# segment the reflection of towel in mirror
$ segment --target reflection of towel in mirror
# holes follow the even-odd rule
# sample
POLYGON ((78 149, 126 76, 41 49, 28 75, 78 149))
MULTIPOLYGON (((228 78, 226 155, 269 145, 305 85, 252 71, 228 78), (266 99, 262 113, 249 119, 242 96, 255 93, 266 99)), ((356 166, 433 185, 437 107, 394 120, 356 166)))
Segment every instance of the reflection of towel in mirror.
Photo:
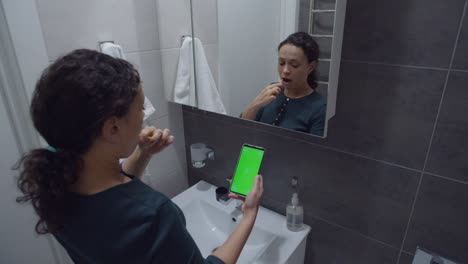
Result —
POLYGON ((186 37, 180 49, 179 63, 178 65, 176 81, 174 89, 174 102, 194 106, 204 110, 222 114, 226 114, 226 112, 218 91, 206 58, 202 43, 199 39, 195 38, 196 69, 197 75, 197 83, 196 87, 194 82, 192 64, 193 66, 192 38, 186 37))

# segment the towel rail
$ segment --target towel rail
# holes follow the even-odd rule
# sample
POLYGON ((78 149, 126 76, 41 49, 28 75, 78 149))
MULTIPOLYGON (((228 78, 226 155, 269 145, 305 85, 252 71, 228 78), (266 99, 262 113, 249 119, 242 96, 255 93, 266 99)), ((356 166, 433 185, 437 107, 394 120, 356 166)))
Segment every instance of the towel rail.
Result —
POLYGON ((181 38, 180 46, 181 44, 181 47, 186 37, 191 37, 191 35, 182 35, 181 38))

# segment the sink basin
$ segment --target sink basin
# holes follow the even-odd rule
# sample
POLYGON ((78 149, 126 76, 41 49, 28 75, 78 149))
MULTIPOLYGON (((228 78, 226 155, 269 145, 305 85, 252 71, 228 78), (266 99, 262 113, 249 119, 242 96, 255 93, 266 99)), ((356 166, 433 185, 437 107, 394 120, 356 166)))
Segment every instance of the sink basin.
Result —
MULTIPOLYGON (((195 241, 204 257, 209 255, 227 239, 238 223, 240 219, 233 216, 231 213, 235 210, 236 202, 232 200, 226 205, 216 201, 215 196, 215 191, 216 187, 204 181, 201 181, 196 184, 182 193, 172 199, 183 211, 187 222, 187 229, 195 241)), ((254 227, 238 259, 238 263, 303 263, 304 259, 306 239, 307 235, 310 231, 310 227, 305 224, 303 230, 296 232, 289 231, 286 227, 286 220, 284 216, 265 208, 260 207, 254 227)))

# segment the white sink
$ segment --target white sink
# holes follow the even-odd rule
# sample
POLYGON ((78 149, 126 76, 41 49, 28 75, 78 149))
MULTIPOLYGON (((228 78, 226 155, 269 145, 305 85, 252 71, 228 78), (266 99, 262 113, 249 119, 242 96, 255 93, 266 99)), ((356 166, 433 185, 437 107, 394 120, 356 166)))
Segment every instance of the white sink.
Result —
MULTIPOLYGON (((210 255, 214 249, 223 244, 239 221, 234 221, 231 212, 235 210, 236 202, 232 200, 226 205, 217 202, 215 192, 216 187, 204 181, 201 181, 196 184, 182 193, 172 199, 183 211, 187 222, 187 229, 194 239, 204 257, 210 255)), ((304 259, 306 240, 307 235, 310 231, 310 227, 305 224, 303 230, 296 232, 289 231, 286 227, 286 217, 268 209, 260 207, 254 227, 246 243, 238 260, 239 264, 250 263, 303 263, 304 259)))

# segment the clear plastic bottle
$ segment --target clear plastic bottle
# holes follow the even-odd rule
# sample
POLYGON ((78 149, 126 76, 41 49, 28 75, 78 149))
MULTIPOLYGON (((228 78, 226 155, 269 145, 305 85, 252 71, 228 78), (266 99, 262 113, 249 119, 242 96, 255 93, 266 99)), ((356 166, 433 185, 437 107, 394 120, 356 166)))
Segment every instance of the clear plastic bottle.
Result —
POLYGON ((302 230, 303 226, 303 207, 300 205, 298 195, 297 193, 293 193, 293 194, 290 205, 289 203, 286 210, 287 226, 287 228, 291 231, 298 231, 302 230))

